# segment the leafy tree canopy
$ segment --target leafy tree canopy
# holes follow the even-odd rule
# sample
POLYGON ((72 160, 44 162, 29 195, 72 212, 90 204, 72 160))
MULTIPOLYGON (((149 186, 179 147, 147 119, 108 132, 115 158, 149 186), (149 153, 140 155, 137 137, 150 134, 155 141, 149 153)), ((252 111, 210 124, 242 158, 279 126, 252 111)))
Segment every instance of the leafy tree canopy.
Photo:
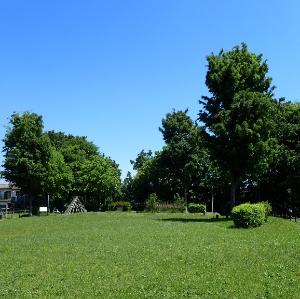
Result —
POLYGON ((266 169, 269 163, 268 159, 276 141, 274 137, 275 122, 277 110, 277 104, 272 98, 272 93, 275 87, 271 86, 272 79, 267 76, 268 68, 266 61, 262 61, 262 55, 257 55, 248 51, 246 44, 242 44, 227 52, 222 51, 217 55, 212 54, 207 57, 208 65, 208 69, 206 77, 206 84, 212 96, 210 97, 202 97, 201 103, 203 107, 199 114, 199 118, 204 125, 210 144, 211 151, 221 167, 228 172, 231 178, 231 206, 235 205, 235 195, 237 185, 243 175, 254 170, 261 170, 266 169))
POLYGON ((135 160, 130 160, 131 163, 134 170, 138 170, 139 169, 143 166, 144 162, 152 158, 153 158, 153 154, 151 150, 150 150, 147 152, 143 150, 137 155, 137 156, 135 160))
POLYGON ((96 145, 91 142, 87 140, 87 138, 83 136, 79 136, 67 135, 65 133, 61 132, 50 131, 46 133, 49 137, 53 146, 63 154, 65 162, 68 164, 77 163, 82 161, 86 159, 90 159, 95 156, 99 155, 99 151, 96 145))
POLYGON ((120 195, 121 189, 121 180, 120 178, 121 172, 114 161, 109 158, 102 156, 96 156, 89 160, 86 160, 82 163, 78 172, 78 178, 79 190, 80 190, 92 198, 96 203, 94 206, 99 208, 101 203, 104 203, 106 199, 110 198, 114 199, 120 195))
POLYGON ((4 140, 4 146, 3 150, 5 160, 3 166, 2 176, 8 181, 17 185, 26 193, 32 195, 40 194, 44 192, 46 185, 47 167, 51 154, 50 141, 47 135, 43 134, 43 122, 42 117, 34 113, 26 112, 23 114, 13 113, 10 120, 10 124, 7 130, 4 140))
POLYGON ((65 163, 63 155, 58 151, 52 147, 51 151, 51 155, 47 166, 46 189, 47 193, 49 193, 53 199, 62 200, 68 197, 69 192, 71 191, 74 180, 73 174, 71 168, 65 163))

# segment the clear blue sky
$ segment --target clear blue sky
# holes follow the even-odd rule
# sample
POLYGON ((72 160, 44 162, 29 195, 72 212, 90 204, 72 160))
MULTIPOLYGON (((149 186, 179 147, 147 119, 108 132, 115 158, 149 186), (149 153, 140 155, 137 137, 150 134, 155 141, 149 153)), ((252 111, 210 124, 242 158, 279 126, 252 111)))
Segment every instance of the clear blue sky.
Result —
POLYGON ((0 0, 0 138, 4 138, 5 128, 13 111, 22 112, 27 110, 43 115, 46 130, 55 130, 76 135, 85 135, 99 147, 101 151, 110 156, 119 164, 124 176, 131 167, 129 160, 134 158, 141 149, 159 150, 163 144, 158 128, 165 114, 173 110, 189 108, 191 117, 195 119, 199 108, 198 99, 208 93, 204 83, 206 68, 205 56, 222 48, 228 50, 243 41, 247 42, 251 51, 262 53, 269 63, 270 73, 277 87, 276 96, 283 96, 295 102, 300 99, 299 73, 300 69, 300 1, 253 1, 199 1, 138 0, 114 1, 73 1, 56 0, 46 1, 0 0))

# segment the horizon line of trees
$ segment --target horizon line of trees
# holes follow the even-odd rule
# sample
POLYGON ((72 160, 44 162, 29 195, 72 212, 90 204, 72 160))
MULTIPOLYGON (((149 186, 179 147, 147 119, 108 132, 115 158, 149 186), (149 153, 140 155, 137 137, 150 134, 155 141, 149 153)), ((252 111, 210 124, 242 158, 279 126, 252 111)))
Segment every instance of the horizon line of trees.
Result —
POLYGON ((272 79, 268 75, 268 66, 262 55, 249 52, 247 44, 243 43, 229 51, 222 50, 217 54, 207 55, 207 73, 205 82, 210 94, 201 98, 198 118, 194 121, 188 116, 187 111, 174 111, 166 115, 160 128, 165 144, 161 151, 154 152, 142 150, 132 164, 137 173, 134 177, 129 174, 126 180, 127 189, 133 198, 143 205, 151 193, 156 193, 160 199, 172 202, 179 196, 186 202, 205 203, 210 208, 213 197, 216 210, 224 214, 230 214, 233 207, 237 204, 247 202, 270 201, 275 212, 283 215, 290 208, 299 215, 300 201, 300 104, 289 102, 283 98, 275 99, 274 94, 275 88, 272 84, 272 79))
POLYGON ((60 210, 64 210, 66 204, 70 202, 70 198, 74 195, 79 195, 84 198, 84 203, 87 209, 92 210, 96 210, 109 198, 113 198, 118 197, 121 193, 121 171, 115 161, 101 153, 95 144, 89 141, 83 136, 79 136, 67 135, 62 132, 48 131, 43 131, 43 118, 35 113, 26 112, 22 114, 13 113, 10 120, 10 124, 5 135, 3 151, 5 160, 3 166, 2 177, 21 188, 23 194, 27 196, 31 207, 36 211, 39 205, 45 204, 47 196, 50 195, 53 206, 60 210))
POLYGON ((274 97, 274 87, 268 73, 268 66, 262 55, 258 55, 249 51, 247 44, 243 43, 229 51, 222 50, 217 54, 207 55, 207 67, 206 82, 210 95, 201 97, 197 120, 192 120, 188 114, 188 110, 167 113, 159 129, 165 143, 162 149, 155 152, 142 150, 131 163, 136 172, 134 176, 129 172, 122 183, 119 167, 112 159, 102 154, 92 142, 87 141, 86 137, 67 135, 61 132, 44 132, 42 117, 34 113, 13 114, 4 139, 4 160, 2 175, 6 180, 17 185, 38 204, 40 199, 50 193, 58 206, 62 207, 73 194, 81 195, 87 208, 91 210, 97 210, 108 202, 115 200, 130 201, 135 209, 144 209, 149 195, 155 192, 160 201, 173 202, 181 198, 186 206, 189 202, 210 204, 213 196, 215 200, 215 210, 228 215, 235 204, 246 202, 269 201, 277 213, 284 213, 289 207, 299 212, 300 200, 300 104, 289 102, 282 98, 278 99, 274 97))

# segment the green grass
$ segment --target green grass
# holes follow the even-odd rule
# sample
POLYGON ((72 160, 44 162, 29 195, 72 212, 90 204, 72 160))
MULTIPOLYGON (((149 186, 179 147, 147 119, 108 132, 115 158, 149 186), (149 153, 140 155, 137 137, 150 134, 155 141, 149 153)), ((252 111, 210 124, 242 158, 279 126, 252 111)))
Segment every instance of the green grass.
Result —
POLYGON ((300 224, 277 218, 270 218, 268 223, 261 227, 253 229, 234 229, 231 221, 212 222, 203 216, 176 214, 96 213, 86 214, 0 220, 0 297, 7 298, 56 298, 222 298, 300 298, 300 224))

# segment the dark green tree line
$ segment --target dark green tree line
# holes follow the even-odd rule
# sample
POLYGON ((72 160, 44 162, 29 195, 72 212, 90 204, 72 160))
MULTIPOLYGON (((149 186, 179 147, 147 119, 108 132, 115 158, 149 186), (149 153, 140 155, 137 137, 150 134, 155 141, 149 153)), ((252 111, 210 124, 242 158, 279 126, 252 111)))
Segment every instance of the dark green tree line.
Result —
POLYGON ((189 201, 207 200, 203 196, 203 190, 207 190, 208 186, 209 177, 215 176, 216 168, 210 157, 205 144, 205 137, 201 128, 196 124, 192 120, 187 114, 187 111, 175 111, 168 113, 162 121, 162 125, 159 129, 163 136, 166 145, 160 150, 154 153, 141 151, 134 162, 132 161, 133 167, 137 172, 133 179, 130 186, 135 200, 141 203, 145 202, 150 193, 156 193, 159 199, 163 201, 172 202, 179 196, 185 201, 185 205, 189 201))
POLYGON ((268 200, 273 204, 275 211, 283 213, 291 206, 295 210, 299 210, 300 187, 300 150, 300 109, 299 103, 290 103, 282 99, 277 100, 273 93, 275 88, 272 84, 272 79, 268 75, 268 65, 261 55, 250 52, 246 44, 243 43, 229 51, 222 50, 218 53, 207 56, 207 65, 206 84, 211 95, 202 97, 199 115, 199 126, 191 120, 186 111, 168 113, 162 121, 161 131, 166 145, 155 154, 142 151, 133 164, 137 172, 130 183, 132 196, 140 200, 144 199, 152 192, 156 192, 160 199, 168 201, 177 193, 187 201, 195 198, 204 202, 208 200, 210 188, 218 200, 220 210, 229 212, 237 202, 268 200))
POLYGON ((54 205, 62 209, 69 200, 71 195, 82 195, 88 208, 94 210, 98 210, 103 202, 109 197, 120 196, 121 181, 120 176, 121 174, 117 164, 111 159, 100 153, 95 145, 85 138, 87 137, 67 135, 61 132, 44 132, 42 116, 32 113, 26 112, 22 114, 14 113, 11 117, 9 126, 4 139, 4 146, 3 150, 5 159, 3 165, 2 177, 9 182, 14 184, 21 188, 22 192, 26 194, 32 199, 35 206, 39 205, 41 200, 49 194, 54 201, 54 205))

